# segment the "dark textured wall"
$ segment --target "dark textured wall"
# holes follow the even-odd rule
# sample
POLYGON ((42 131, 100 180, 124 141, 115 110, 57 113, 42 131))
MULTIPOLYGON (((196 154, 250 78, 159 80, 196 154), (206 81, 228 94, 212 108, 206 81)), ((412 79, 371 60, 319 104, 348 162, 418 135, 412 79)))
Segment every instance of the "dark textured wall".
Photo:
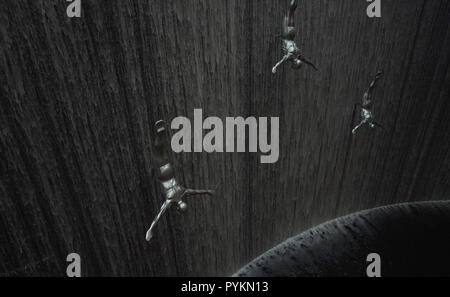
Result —
POLYGON ((288 1, 195 0, 183 1, 147 0, 84 1, 81 19, 69 19, 66 15, 66 0, 3 0, 0 13, 0 275, 65 275, 67 253, 76 252, 81 255, 83 275, 209 276, 230 274, 256 256, 288 237, 324 221, 358 210, 399 202, 449 198, 450 128, 449 124, 450 0, 382 0, 382 19, 369 19, 366 15, 367 1, 300 0, 297 12, 298 42, 306 55, 318 65, 320 72, 305 68, 298 71, 285 67, 274 76, 270 69, 281 57, 281 23, 288 1), (202 108, 206 116, 280 116, 280 162, 270 165, 260 165, 258 154, 191 154, 173 155, 180 179, 192 187, 217 187, 217 197, 191 201, 188 213, 182 216, 170 210, 157 227, 154 240, 150 245, 144 240, 145 232, 162 203, 161 189, 152 171, 152 125, 158 119, 170 120, 179 115, 193 117, 193 108, 202 108), (378 68, 384 68, 385 76, 376 92, 375 113, 387 131, 364 129, 354 138, 350 128, 359 120, 353 109, 378 68))

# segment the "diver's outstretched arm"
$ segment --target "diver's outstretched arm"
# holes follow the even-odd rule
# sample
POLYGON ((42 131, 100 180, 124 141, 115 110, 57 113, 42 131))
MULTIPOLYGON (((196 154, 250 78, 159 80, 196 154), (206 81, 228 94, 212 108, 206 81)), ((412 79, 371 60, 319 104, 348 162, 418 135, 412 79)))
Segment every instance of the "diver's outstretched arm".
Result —
POLYGON ((300 56, 300 60, 306 64, 310 66, 317 71, 318 71, 317 67, 310 61, 304 57, 302 56, 300 56))
POLYGON ((146 234, 146 240, 149 241, 150 241, 153 236, 153 232, 152 232, 156 224, 159 220, 162 215, 164 214, 167 209, 169 209, 172 203, 168 200, 166 200, 162 206, 158 214, 153 221, 151 225, 146 234))
POLYGON ((277 70, 278 67, 289 59, 290 55, 286 55, 281 59, 283 60, 281 60, 273 67, 272 72, 273 73, 275 74, 277 70))
POLYGON ((377 127, 381 128, 382 130, 386 131, 385 127, 377 122, 373 121, 372 124, 377 127))
POLYGON ((211 190, 202 190, 186 189, 184 192, 184 197, 194 196, 199 195, 205 195, 213 196, 215 193, 215 191, 211 190))
POLYGON ((357 130, 361 127, 366 123, 367 123, 367 120, 363 120, 359 123, 361 124, 359 124, 352 130, 352 134, 356 134, 357 130))

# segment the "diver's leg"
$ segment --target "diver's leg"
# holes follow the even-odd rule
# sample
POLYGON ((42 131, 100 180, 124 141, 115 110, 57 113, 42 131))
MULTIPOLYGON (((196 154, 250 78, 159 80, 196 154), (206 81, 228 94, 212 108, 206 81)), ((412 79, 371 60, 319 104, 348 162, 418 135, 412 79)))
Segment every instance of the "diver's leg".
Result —
POLYGON ((294 22, 295 16, 295 12, 297 5, 297 1, 295 0, 291 0, 289 7, 288 13, 287 14, 284 18, 283 29, 283 39, 290 40, 294 40, 295 38, 296 33, 295 28, 295 20, 294 22))
POLYGON ((288 16, 287 25, 290 27, 294 27, 295 25, 295 13, 297 6, 297 0, 291 0, 290 2, 288 16))
POLYGON ((372 93, 375 87, 377 82, 381 77, 383 74, 382 70, 381 72, 380 70, 376 75, 374 79, 370 84, 369 87, 365 93, 364 98, 366 98, 370 100, 371 98, 372 93))
POLYGON ((166 200, 162 206, 159 212, 153 221, 151 225, 146 234, 146 240, 149 241, 150 241, 153 236, 153 229, 160 218, 171 205, 171 202, 168 200, 166 200))

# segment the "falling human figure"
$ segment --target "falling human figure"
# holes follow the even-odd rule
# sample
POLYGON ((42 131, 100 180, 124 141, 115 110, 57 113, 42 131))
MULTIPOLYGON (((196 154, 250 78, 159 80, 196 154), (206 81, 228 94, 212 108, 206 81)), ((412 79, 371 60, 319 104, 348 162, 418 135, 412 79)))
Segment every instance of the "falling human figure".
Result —
POLYGON ((178 183, 175 177, 173 168, 169 161, 165 138, 165 125, 164 121, 157 121, 155 125, 157 135, 155 142, 155 157, 159 170, 159 179, 163 187, 165 198, 166 199, 156 217, 152 223, 146 234, 146 240, 150 241, 153 236, 153 229, 160 218, 172 204, 176 204, 179 210, 184 212, 187 208, 187 204, 182 200, 190 196, 206 194, 212 196, 215 191, 207 190, 197 190, 187 189, 178 183))
POLYGON ((317 71, 318 70, 315 65, 302 56, 299 49, 294 41, 296 33, 294 22, 294 17, 297 6, 297 0, 291 0, 289 7, 288 14, 284 19, 283 30, 283 47, 284 57, 273 67, 272 71, 274 74, 277 72, 277 68, 282 64, 287 61, 292 61, 292 68, 299 69, 302 65, 304 63, 312 67, 317 71))
POLYGON ((376 74, 375 78, 371 83, 368 89, 365 93, 363 97, 362 104, 356 104, 361 107, 361 116, 362 120, 361 121, 352 131, 353 134, 356 134, 357 130, 365 124, 368 124, 371 128, 375 128, 377 126, 381 128, 383 128, 381 125, 374 121, 373 109, 372 94, 377 82, 381 77, 384 74, 380 71, 376 74))

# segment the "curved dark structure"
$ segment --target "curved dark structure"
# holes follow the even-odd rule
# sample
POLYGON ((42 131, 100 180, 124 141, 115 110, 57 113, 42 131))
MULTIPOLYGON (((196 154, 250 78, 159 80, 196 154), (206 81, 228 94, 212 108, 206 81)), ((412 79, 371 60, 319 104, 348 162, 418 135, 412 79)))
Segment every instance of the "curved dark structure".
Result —
POLYGON ((442 202, 428 202, 393 205, 360 212, 322 224, 288 240, 263 254, 236 273, 235 276, 257 277, 302 276, 366 276, 366 270, 369 263, 365 260, 370 253, 378 253, 381 257, 381 276, 450 276, 450 201, 442 202))

